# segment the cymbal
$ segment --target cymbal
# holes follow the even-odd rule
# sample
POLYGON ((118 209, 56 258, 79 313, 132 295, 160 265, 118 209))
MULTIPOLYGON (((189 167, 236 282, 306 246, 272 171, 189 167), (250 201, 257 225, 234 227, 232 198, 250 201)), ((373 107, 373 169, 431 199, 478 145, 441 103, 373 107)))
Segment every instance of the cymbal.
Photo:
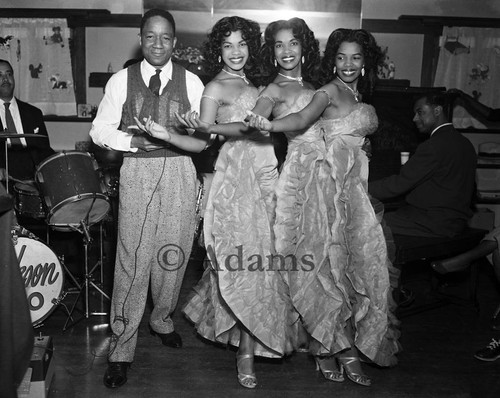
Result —
POLYGON ((47 136, 40 134, 28 134, 8 133, 1 133, 0 131, 0 138, 36 138, 48 138, 47 136))

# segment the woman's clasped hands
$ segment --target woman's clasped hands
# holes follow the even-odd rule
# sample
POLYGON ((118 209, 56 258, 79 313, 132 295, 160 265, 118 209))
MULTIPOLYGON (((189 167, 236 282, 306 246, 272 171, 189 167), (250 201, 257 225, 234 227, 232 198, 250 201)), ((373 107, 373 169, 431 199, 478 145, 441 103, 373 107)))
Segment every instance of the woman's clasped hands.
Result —
POLYGON ((251 111, 247 111, 247 117, 246 117, 244 122, 250 127, 263 131, 272 131, 272 123, 266 118, 251 111))
POLYGON ((186 127, 193 129, 199 132, 208 134, 212 134, 211 130, 212 124, 202 121, 199 117, 198 112, 194 111, 189 111, 183 114, 174 113, 176 116, 179 122, 186 127))

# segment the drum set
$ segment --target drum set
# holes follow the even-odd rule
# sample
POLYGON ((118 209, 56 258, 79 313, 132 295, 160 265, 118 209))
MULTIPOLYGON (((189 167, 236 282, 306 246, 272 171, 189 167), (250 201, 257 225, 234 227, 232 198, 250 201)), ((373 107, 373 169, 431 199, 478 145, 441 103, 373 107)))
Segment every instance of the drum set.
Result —
MULTIPOLYGON (((106 312, 95 313, 90 311, 89 305, 90 289, 94 289, 104 298, 110 301, 110 297, 101 289, 102 282, 103 250, 102 222, 108 213, 111 207, 104 177, 97 162, 90 153, 77 151, 63 151, 47 158, 37 166, 33 181, 21 181, 13 179, 13 194, 17 216, 44 221, 49 229, 66 232, 75 231, 82 235, 84 250, 84 273, 83 280, 78 280, 49 246, 28 230, 16 222, 11 234, 25 286, 33 325, 38 326, 48 317, 69 293, 77 294, 70 310, 65 306, 68 317, 62 330, 65 330, 80 320, 91 315, 106 315, 106 312), (93 266, 89 266, 89 247, 92 241, 90 227, 99 224, 99 261, 93 266), (69 277, 74 287, 65 291, 65 277, 69 277), (100 281, 96 283, 93 275, 99 267, 101 272, 100 281), (73 315, 76 310, 83 314, 76 322, 73 315), (83 310, 77 306, 83 298, 83 310)), ((8 149, 5 139, 6 179, 6 189, 9 194, 8 149)), ((14 134, 0 134, 0 138, 10 138, 14 134)), ((31 137, 46 138, 45 136, 26 134, 31 137)))

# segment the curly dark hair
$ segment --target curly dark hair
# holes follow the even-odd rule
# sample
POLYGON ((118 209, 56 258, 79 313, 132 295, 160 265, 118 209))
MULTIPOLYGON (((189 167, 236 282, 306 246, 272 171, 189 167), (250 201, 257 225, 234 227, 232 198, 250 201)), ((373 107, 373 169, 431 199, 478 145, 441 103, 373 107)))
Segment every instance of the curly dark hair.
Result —
POLYGON ((259 24, 257 22, 236 16, 225 17, 216 22, 212 29, 207 36, 207 40, 203 44, 203 55, 206 61, 209 72, 214 76, 221 71, 224 65, 223 61, 218 59, 221 55, 221 45, 224 39, 231 35, 232 32, 241 31, 243 39, 247 42, 249 53, 249 57, 245 67, 245 73, 251 80, 257 72, 258 64, 258 54, 260 47, 260 41, 261 33, 259 24))
POLYGON ((275 59, 274 50, 276 34, 282 30, 290 29, 294 37, 301 43, 304 60, 302 67, 302 76, 305 80, 314 84, 317 78, 317 69, 320 62, 319 42, 315 37, 314 32, 311 30, 303 19, 294 17, 288 20, 280 20, 270 23, 267 27, 264 34, 264 42, 261 48, 260 55, 261 63, 262 83, 266 85, 273 81, 277 74, 279 68, 274 65, 275 59))
POLYGON ((364 99, 369 98, 373 92, 377 77, 378 66, 383 62, 383 53, 372 34, 363 29, 350 29, 340 28, 333 31, 330 35, 327 42, 321 65, 320 80, 321 85, 324 85, 331 81, 335 78, 333 70, 335 65, 335 59, 341 43, 345 42, 356 43, 361 46, 362 51, 365 63, 364 62, 365 75, 359 77, 357 88, 360 93, 363 94, 364 99))

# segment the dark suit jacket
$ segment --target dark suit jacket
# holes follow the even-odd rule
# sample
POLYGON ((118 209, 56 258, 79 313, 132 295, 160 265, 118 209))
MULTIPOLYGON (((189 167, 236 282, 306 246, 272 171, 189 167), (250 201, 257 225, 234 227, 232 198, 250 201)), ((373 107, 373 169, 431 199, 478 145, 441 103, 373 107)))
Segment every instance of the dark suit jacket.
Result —
POLYGON ((404 194, 408 206, 397 211, 439 235, 452 236, 457 232, 461 232, 466 225, 472 214, 471 203, 475 189, 476 152, 473 146, 469 140, 456 131, 451 124, 440 128, 427 140, 419 145, 415 153, 401 169, 399 174, 369 183, 369 192, 376 198, 382 200, 404 194))
MULTIPOLYGON (((37 165, 49 156, 55 153, 51 148, 46 127, 43 119, 43 115, 40 109, 33 106, 16 98, 21 118, 24 134, 33 134, 36 128, 38 128, 38 135, 47 137, 45 138, 26 137, 27 147, 13 146, 8 150, 9 166, 9 175, 22 180, 34 180, 34 176, 37 165)), ((0 154, 0 167, 5 169, 5 158, 4 141, 0 140, 1 147, 0 154)), ((5 128, 0 120, 0 128, 2 132, 5 128)))
MULTIPOLYGON (((1 397, 17 397, 16 388, 21 381, 29 365, 34 341, 34 332, 23 279, 15 250, 12 241, 11 231, 13 224, 12 204, 8 206, 0 206, 0 251, 1 255, 0 278, 0 393, 1 397)), ((0 183, 0 199, 7 199, 6 191, 0 183)), ((8 201, 2 200, 2 205, 7 205, 8 201)))

